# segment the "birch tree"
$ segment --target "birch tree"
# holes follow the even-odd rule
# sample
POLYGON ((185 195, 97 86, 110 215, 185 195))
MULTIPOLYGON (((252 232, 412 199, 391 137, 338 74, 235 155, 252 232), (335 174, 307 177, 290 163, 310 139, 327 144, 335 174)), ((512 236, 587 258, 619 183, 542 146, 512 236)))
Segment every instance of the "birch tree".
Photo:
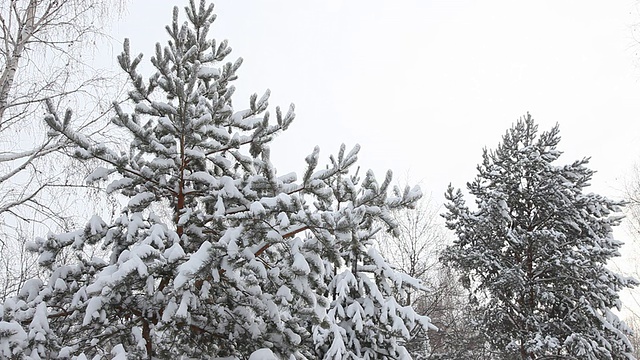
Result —
POLYGON ((5 256, 0 259, 0 278, 4 284, 4 293, 15 291, 29 269, 22 268, 25 262, 18 256, 7 256, 21 248, 22 240, 38 232, 69 227, 71 216, 69 209, 77 198, 63 189, 77 184, 77 171, 68 171, 71 164, 62 154, 69 147, 69 141, 60 136, 46 132, 41 116, 46 112, 44 102, 47 98, 56 107, 83 103, 82 107, 73 105, 82 111, 85 121, 77 126, 88 128, 107 110, 100 98, 97 85, 104 91, 104 84, 112 78, 93 69, 84 61, 89 57, 92 44, 102 36, 102 30, 112 16, 124 7, 123 1, 77 0, 0 0, 0 222, 0 248, 5 256))

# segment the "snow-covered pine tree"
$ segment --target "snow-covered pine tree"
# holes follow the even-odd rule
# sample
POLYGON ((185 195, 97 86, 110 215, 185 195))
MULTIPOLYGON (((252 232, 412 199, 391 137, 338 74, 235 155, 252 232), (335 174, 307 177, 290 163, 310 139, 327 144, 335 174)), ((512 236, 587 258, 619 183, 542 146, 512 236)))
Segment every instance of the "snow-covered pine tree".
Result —
POLYGON ((612 237, 612 227, 620 224, 620 203, 592 193, 584 193, 594 172, 586 167, 588 158, 565 165, 554 165, 561 153, 557 148, 560 139, 558 126, 539 134, 534 119, 528 114, 507 131, 495 152, 484 150, 476 179, 466 186, 476 201, 476 210, 469 209, 460 190, 455 190, 450 186, 446 194, 448 200, 446 218, 448 227, 456 233, 457 239, 447 250, 444 260, 452 264, 464 274, 463 282, 471 292, 480 315, 478 320, 492 349, 504 359, 633 359, 627 327, 611 310, 620 307, 619 290, 636 284, 635 280, 622 277, 606 268, 606 263, 618 254, 622 243, 612 237))
POLYGON ((408 287, 422 287, 417 281, 391 268, 371 245, 381 222, 392 232, 395 226, 389 214, 392 209, 412 206, 420 196, 419 188, 389 191, 390 174, 379 184, 370 171, 361 180, 353 170, 359 147, 348 153, 343 146, 325 169, 318 169, 319 149, 306 158, 307 170, 299 181, 294 174, 278 176, 269 156, 269 143, 294 120, 293 106, 285 115, 276 107, 276 125, 267 111, 269 94, 251 97, 249 109, 234 112, 231 101, 234 80, 241 61, 222 63, 231 50, 225 41, 218 43, 207 36, 214 17, 212 5, 191 1, 186 8, 187 22, 180 26, 177 7, 167 31, 170 39, 166 48, 158 44, 151 62, 157 71, 145 82, 137 70, 142 57, 131 58, 128 41, 118 61, 131 80, 130 102, 132 114, 117 104, 113 123, 131 135, 130 152, 122 153, 92 140, 69 127, 70 111, 61 117, 52 110, 46 120, 51 129, 77 144, 76 157, 103 162, 86 181, 108 181, 107 190, 128 197, 126 205, 112 222, 94 216, 82 230, 35 240, 31 249, 40 253, 40 263, 47 272, 47 280, 30 279, 17 297, 7 300, 0 310, 0 356, 4 358, 39 359, 135 358, 140 359, 264 359, 276 356, 281 359, 410 359, 402 344, 412 331, 431 328, 429 320, 408 307, 399 306, 393 295, 408 287), (105 258, 87 255, 96 247, 108 254, 105 258))

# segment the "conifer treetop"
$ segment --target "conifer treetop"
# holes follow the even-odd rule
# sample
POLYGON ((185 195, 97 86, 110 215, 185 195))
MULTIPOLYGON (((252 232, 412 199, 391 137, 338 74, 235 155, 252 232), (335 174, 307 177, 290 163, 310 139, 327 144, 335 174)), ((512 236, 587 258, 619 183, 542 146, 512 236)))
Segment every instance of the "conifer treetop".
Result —
POLYGON ((620 224, 622 203, 593 193, 585 193, 594 172, 586 167, 590 159, 586 158, 564 165, 555 164, 562 153, 557 149, 560 139, 558 125, 541 134, 531 115, 527 114, 509 129, 495 150, 484 150, 476 178, 466 186, 475 201, 476 209, 472 210, 467 206, 462 192, 450 186, 446 194, 448 201, 445 218, 449 227, 458 237, 445 253, 444 260, 461 270, 463 283, 474 299, 479 330, 484 333, 492 349, 506 358, 530 359, 555 356, 585 359, 632 359, 631 346, 627 337, 629 329, 612 311, 621 307, 618 291, 638 284, 635 280, 618 275, 606 267, 607 261, 618 256, 622 243, 613 237, 613 227, 620 224))

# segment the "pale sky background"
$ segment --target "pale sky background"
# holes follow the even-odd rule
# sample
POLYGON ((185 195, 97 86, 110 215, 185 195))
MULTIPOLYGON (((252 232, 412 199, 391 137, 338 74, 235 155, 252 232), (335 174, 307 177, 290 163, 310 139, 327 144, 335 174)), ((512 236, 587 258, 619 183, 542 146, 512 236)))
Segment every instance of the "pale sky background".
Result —
MULTIPOLYGON (((341 143, 361 145, 360 162, 363 171, 372 167, 381 181, 387 169, 392 169, 398 181, 420 182, 423 191, 441 203, 448 182, 459 188, 474 178, 483 147, 495 148, 505 131, 520 117, 530 111, 543 131, 559 122, 562 138, 563 164, 591 155, 591 168, 598 171, 589 190, 617 199, 640 157, 640 31, 633 31, 640 20, 638 1, 436 1, 378 1, 222 0, 215 2, 218 16, 210 34, 219 40, 227 39, 234 50, 228 60, 243 57, 234 104, 237 110, 247 107, 249 94, 270 88, 272 109, 279 105, 286 110, 291 102, 295 103, 297 116, 290 129, 272 143, 272 158, 280 174, 302 171, 305 157, 319 144, 323 160, 336 153, 341 143)), ((112 36, 119 41, 129 36, 133 54, 144 52, 147 64, 156 42, 166 43, 165 25, 170 24, 172 7, 178 4, 183 21, 186 0, 131 0, 122 19, 114 24, 112 36)), ((117 42, 111 50, 100 53, 107 66, 116 67, 115 55, 121 51, 117 42)), ((618 231, 617 236, 630 244, 632 240, 627 232, 618 231)), ((635 267, 635 260, 627 260, 626 267, 635 267)), ((637 251, 626 247, 627 256, 637 251)))

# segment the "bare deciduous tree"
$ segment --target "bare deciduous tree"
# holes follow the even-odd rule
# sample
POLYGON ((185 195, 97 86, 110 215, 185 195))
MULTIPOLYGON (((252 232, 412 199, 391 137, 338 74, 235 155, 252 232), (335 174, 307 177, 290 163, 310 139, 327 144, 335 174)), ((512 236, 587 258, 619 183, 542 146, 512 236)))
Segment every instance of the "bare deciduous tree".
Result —
POLYGON ((104 92, 105 85, 114 78, 92 68, 86 60, 96 42, 104 38, 102 30, 113 14, 119 14, 124 6, 124 0, 0 0, 0 249, 4 255, 0 260, 0 281, 3 285, 2 297, 20 287, 20 282, 30 270, 28 259, 22 259, 22 245, 36 231, 65 228, 72 222, 71 211, 78 199, 68 188, 81 185, 81 171, 69 169, 73 164, 64 153, 69 151, 69 143, 65 139, 47 133, 42 119, 47 110, 44 105, 46 98, 56 107, 62 106, 83 109, 79 117, 85 120, 78 127, 91 129, 110 107, 102 98, 112 98, 114 94, 104 92))
MULTIPOLYGON (((432 203, 430 199, 422 198, 415 210, 402 211, 394 213, 393 217, 399 226, 399 233, 398 237, 385 236, 380 242, 381 250, 394 264, 397 268, 410 275, 430 282, 438 266, 438 255, 446 243, 446 229, 439 219, 438 210, 432 203)), ((420 294, 407 294, 407 302, 417 302, 420 294)))
POLYGON ((640 316, 635 312, 625 317, 625 322, 631 330, 633 334, 629 338, 634 349, 633 355, 637 358, 640 358, 640 316))
POLYGON ((421 279, 430 291, 424 292, 415 291, 405 294, 404 301, 414 307, 419 313, 429 316, 439 330, 428 334, 428 341, 424 334, 415 334, 409 347, 412 351, 415 359, 482 359, 484 355, 482 343, 473 332, 466 294, 458 282, 458 277, 453 270, 443 265, 439 260, 440 254, 449 241, 449 235, 439 214, 439 209, 430 198, 423 198, 413 210, 403 210, 392 214, 399 227, 399 236, 384 235, 380 238, 379 243, 381 251, 393 265, 409 275, 421 279))

